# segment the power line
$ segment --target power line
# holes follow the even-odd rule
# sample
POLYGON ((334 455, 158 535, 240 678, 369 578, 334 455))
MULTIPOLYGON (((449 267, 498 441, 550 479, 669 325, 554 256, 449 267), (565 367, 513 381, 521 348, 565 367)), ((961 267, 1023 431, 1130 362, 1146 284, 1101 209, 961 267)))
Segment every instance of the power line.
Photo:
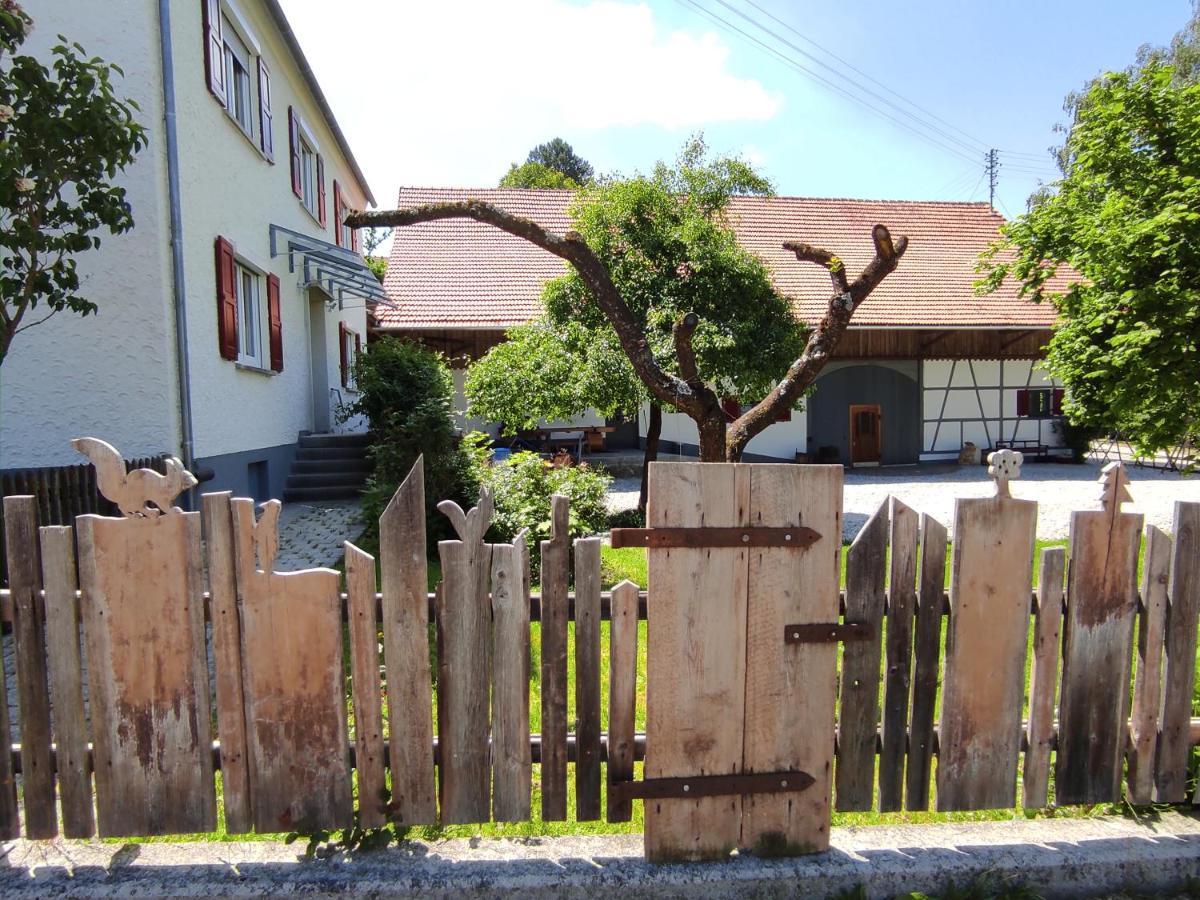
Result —
POLYGON ((786 54, 771 46, 701 5, 695 0, 675 0, 681 5, 689 6, 725 30, 736 33, 782 61, 791 67, 807 75, 834 91, 902 127, 932 144, 965 160, 972 161, 972 157, 957 147, 945 143, 882 110, 802 64, 786 54))
POLYGON ((785 20, 781 19, 752 0, 743 0, 748 4, 807 43, 813 46, 856 73, 876 84, 894 96, 962 135, 970 141, 982 148, 987 146, 985 142, 975 137, 933 112, 898 93, 879 80, 870 75, 807 36, 785 20))

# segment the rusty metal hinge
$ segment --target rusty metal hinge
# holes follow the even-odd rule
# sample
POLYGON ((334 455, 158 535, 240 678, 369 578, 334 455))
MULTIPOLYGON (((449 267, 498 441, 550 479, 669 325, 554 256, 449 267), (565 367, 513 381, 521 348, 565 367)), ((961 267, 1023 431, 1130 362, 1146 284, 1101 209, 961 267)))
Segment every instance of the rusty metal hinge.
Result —
POLYGON ((613 528, 611 534, 612 548, 631 547, 664 548, 717 548, 772 547, 805 549, 820 539, 821 534, 805 526, 785 527, 666 527, 644 528, 613 528))
POLYGON ((805 624, 786 625, 784 631, 784 641, 788 644, 848 642, 867 640, 873 638, 874 628, 868 623, 809 623, 805 624))
POLYGON ((649 799, 688 798, 802 792, 814 783, 814 778, 806 772, 796 770, 770 773, 744 773, 688 777, 671 777, 647 779, 640 781, 609 781, 608 792, 618 799, 649 799))

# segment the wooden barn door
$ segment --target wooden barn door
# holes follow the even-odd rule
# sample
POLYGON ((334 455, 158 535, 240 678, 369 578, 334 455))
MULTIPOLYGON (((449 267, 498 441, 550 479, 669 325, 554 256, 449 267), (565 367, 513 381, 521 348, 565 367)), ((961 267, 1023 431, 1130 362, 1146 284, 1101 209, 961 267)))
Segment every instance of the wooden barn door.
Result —
POLYGON ((647 530, 629 529, 613 542, 649 547, 646 781, 636 783, 634 795, 645 799, 647 856, 654 861, 717 858, 738 847, 777 854, 821 851, 828 846, 834 726, 836 641, 839 637, 838 564, 841 530, 842 467, 779 464, 653 463, 650 470, 647 530))
POLYGON ((850 428, 851 460, 853 464, 878 463, 881 459, 881 410, 879 405, 850 405, 850 428))

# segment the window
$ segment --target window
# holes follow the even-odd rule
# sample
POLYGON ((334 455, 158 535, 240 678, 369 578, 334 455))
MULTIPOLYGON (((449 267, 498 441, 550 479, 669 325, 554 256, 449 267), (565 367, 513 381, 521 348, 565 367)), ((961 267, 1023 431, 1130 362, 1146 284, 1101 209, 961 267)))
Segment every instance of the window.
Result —
POLYGON ((238 360, 241 364, 264 369, 263 359, 262 322, 263 318, 262 303, 261 276, 239 262, 236 265, 236 286, 239 315, 238 320, 238 360))
POLYGON ((317 201, 316 154, 302 138, 300 147, 302 190, 302 202, 312 215, 317 216, 317 201))
POLYGON ((1063 389, 1023 389, 1017 391, 1017 416, 1042 419, 1062 416, 1063 389))
POLYGON ((254 117, 251 81, 251 53, 227 19, 222 15, 222 32, 224 51, 225 79, 227 98, 227 112, 248 136, 253 136, 253 121, 254 117))
POLYGON ((324 227, 326 223, 326 202, 324 164, 311 131, 292 107, 289 107, 289 135, 292 185, 293 191, 310 214, 324 227))
POLYGON ((355 368, 358 356, 361 351, 361 338, 357 333, 346 327, 344 323, 339 323, 340 363, 341 383, 343 387, 352 390, 356 390, 355 375, 355 368))

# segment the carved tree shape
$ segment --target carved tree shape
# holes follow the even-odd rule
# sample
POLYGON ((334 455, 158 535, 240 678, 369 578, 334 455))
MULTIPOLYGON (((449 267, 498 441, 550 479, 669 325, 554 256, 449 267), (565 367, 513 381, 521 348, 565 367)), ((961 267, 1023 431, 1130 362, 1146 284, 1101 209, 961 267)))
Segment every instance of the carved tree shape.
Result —
POLYGON ((115 504, 124 516, 153 518, 165 513, 169 514, 182 512, 172 504, 177 495, 197 485, 197 479, 186 469, 178 458, 170 457, 165 460, 166 474, 161 474, 151 469, 143 468, 126 472, 124 460, 120 452, 109 443, 94 437, 82 437, 71 440, 72 446, 91 461, 96 470, 98 491, 107 499, 115 504))

